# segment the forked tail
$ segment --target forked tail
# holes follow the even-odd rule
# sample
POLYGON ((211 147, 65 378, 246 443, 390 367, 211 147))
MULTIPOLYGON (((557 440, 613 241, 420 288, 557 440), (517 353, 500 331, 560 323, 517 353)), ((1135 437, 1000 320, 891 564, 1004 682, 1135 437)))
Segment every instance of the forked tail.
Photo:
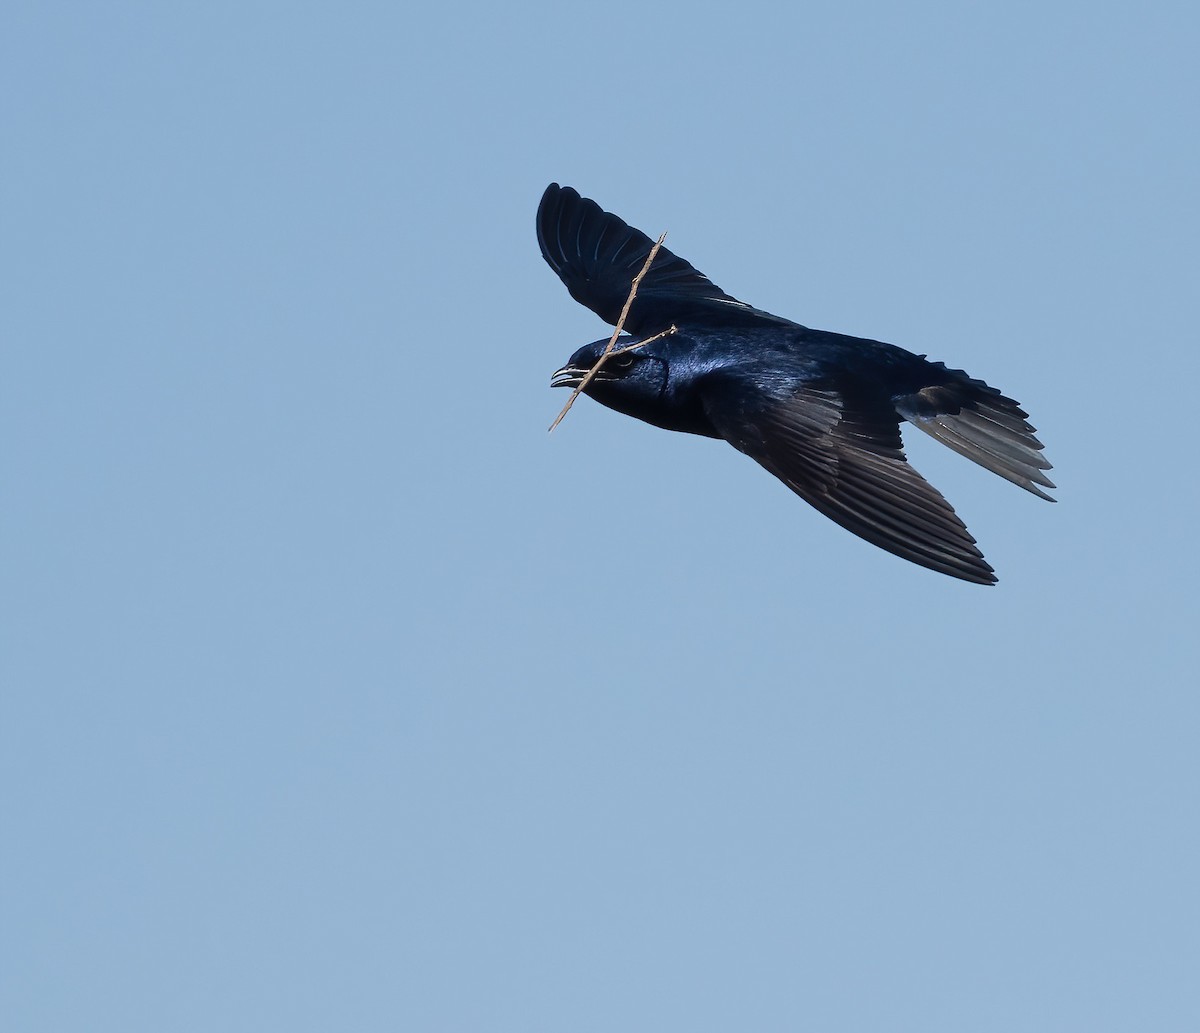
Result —
POLYGON ((1037 486, 1056 487, 1043 472, 1053 466, 1042 454, 1043 445, 1035 435, 1035 428, 1027 422, 1027 413, 1014 401, 982 381, 970 378, 963 371, 948 369, 943 363, 928 363, 935 371, 936 383, 910 394, 894 398, 897 411, 904 419, 960 454, 1044 499, 1056 501, 1037 486))

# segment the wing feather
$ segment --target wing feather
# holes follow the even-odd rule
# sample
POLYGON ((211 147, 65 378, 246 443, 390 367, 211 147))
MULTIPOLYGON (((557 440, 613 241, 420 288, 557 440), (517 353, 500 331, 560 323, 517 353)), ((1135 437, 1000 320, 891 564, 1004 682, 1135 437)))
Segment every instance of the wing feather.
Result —
MULTIPOLYGON (((537 235, 543 256, 574 298, 610 324, 615 326, 632 284, 654 243, 649 237, 569 187, 551 184, 544 193, 537 215, 537 235)), ((652 333, 673 325, 696 323, 708 326, 797 326, 790 321, 759 310, 727 294, 687 262, 663 246, 641 284, 624 326, 633 334, 652 333)))
MULTIPOLYGON (((744 397, 730 405, 731 390, 722 390, 717 379, 704 395, 706 412, 714 426, 733 445, 757 461, 820 512, 868 542, 915 563, 969 582, 992 585, 997 579, 966 528, 946 499, 907 462, 899 440, 899 416, 887 400, 850 400, 838 390, 808 385, 787 396, 760 396, 748 405, 744 397)), ((745 385, 742 381, 735 390, 744 396, 745 385)))

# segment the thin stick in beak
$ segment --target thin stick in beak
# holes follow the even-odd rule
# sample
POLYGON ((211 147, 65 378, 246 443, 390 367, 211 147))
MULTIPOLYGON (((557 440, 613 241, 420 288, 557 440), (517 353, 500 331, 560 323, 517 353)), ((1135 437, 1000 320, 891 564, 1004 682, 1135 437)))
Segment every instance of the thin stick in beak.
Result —
MULTIPOLYGON (((614 331, 605 349, 587 374, 575 388, 562 409, 547 431, 552 432, 566 415, 579 395, 591 381, 613 352, 616 342, 623 330, 624 324, 637 293, 638 286, 648 271, 667 235, 665 230, 652 247, 641 269, 632 281, 629 293, 618 320, 614 331)), ((645 341, 628 347, 637 347, 645 341)))

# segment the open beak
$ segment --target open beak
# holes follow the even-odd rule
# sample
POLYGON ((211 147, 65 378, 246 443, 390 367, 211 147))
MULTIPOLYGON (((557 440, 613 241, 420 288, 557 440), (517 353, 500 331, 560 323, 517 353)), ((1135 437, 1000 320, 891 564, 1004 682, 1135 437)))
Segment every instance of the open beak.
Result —
MULTIPOLYGON (((562 387, 577 388, 591 370, 587 368, 581 368, 568 365, 561 368, 554 373, 551 380, 551 387, 562 387)), ((609 372, 602 367, 592 378, 589 382, 589 386, 594 383, 610 381, 617 379, 609 372)))
POLYGON ((552 376, 551 387, 563 387, 574 388, 579 385, 588 371, 568 365, 557 370, 552 376))
MULTIPOLYGON (((588 368, 581 368, 568 365, 558 370, 552 375, 551 387, 564 387, 575 388, 581 383, 590 371, 588 368)), ((610 381, 616 379, 612 374, 602 368, 589 380, 589 385, 593 383, 610 381)))

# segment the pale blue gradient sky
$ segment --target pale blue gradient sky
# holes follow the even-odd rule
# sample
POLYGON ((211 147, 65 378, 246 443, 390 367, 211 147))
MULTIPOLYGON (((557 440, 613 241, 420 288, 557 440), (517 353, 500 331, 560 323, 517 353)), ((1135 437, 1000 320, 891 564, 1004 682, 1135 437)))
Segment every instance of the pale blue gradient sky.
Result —
POLYGON ((819 1031, 1189 1031, 1200 1028, 1200 787, 1196 559, 1197 49, 1200 19, 1193 4, 812 4, 516 6, 15 3, 0 30, 2 438, 0 1025, 10 1030, 819 1031), (911 442, 912 459, 955 503, 1002 579, 988 591, 892 559, 831 525, 728 446, 658 431, 582 402, 551 438, 550 372, 604 327, 570 299, 537 254, 532 216, 549 180, 570 183, 669 244, 736 296, 811 325, 893 341, 981 376, 1024 402, 1047 443, 1062 501, 1050 507, 928 441, 911 442))

